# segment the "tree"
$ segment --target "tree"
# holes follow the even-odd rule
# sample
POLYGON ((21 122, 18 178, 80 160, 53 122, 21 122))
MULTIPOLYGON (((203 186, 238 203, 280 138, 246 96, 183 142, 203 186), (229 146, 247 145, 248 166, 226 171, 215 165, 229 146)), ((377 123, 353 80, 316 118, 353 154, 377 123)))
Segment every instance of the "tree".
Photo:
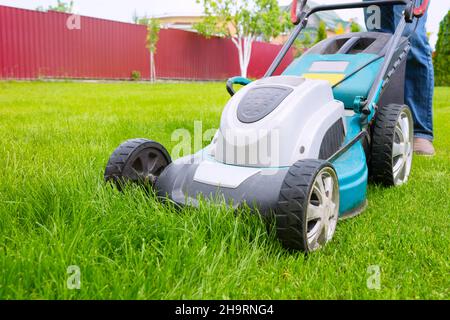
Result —
POLYGON ((353 21, 351 21, 350 30, 352 33, 361 32, 361 27, 357 22, 353 21))
POLYGON ((161 26, 160 21, 154 18, 150 18, 146 16, 139 16, 136 11, 133 15, 133 22, 137 24, 144 25, 147 27, 146 47, 149 51, 150 55, 150 81, 153 82, 156 80, 156 71, 155 56, 157 48, 157 44, 159 40, 159 34, 161 26))
POLYGON ((152 18, 151 18, 146 14, 141 16, 137 11, 138 10, 134 10, 134 11, 132 15, 132 22, 136 24, 148 26, 149 23, 152 18))
POLYGON ((147 37, 146 41, 147 43, 147 49, 149 50, 150 54, 150 79, 153 83, 156 79, 155 55, 157 48, 157 44, 159 40, 160 24, 159 20, 151 18, 152 19, 147 19, 147 37))
POLYGON ((295 58, 296 58, 302 55, 306 50, 310 48, 313 43, 313 41, 309 32, 305 32, 303 38, 301 39, 297 38, 294 44, 296 50, 295 54, 295 58))
MULTIPOLYGON (((71 1, 57 0, 57 4, 53 6, 51 5, 46 9, 49 10, 67 13, 73 13, 74 1, 72 0, 71 1)), ((36 9, 39 11, 44 11, 43 7, 41 6, 36 9)))
POLYGON ((288 14, 281 11, 277 0, 197 0, 198 3, 202 3, 205 16, 203 21, 195 25, 196 30, 201 34, 207 37, 218 36, 229 38, 237 48, 238 52, 241 76, 247 77, 247 72, 252 50, 252 45, 256 38, 260 37, 268 42, 271 38, 276 37, 282 32, 286 30, 288 21, 288 14))
POLYGON ((438 36, 438 40, 436 45, 436 49, 433 60, 435 73, 435 82, 436 86, 450 86, 450 26, 450 9, 445 17, 441 22, 438 36))
POLYGON ((317 35, 315 43, 317 43, 327 38, 326 27, 326 25, 324 21, 320 21, 319 27, 317 31, 317 35))

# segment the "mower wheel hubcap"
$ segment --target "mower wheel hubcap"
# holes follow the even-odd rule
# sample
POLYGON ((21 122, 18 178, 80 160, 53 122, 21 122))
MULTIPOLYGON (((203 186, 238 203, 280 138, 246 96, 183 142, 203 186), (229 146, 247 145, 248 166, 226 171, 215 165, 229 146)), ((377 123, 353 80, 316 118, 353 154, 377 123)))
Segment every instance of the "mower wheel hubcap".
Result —
POLYGON ((139 153, 139 155, 132 161, 130 169, 132 170, 134 175, 136 175, 138 180, 140 180, 145 183, 149 183, 153 184, 162 171, 168 164, 168 162, 163 155, 161 151, 152 148, 148 148, 139 153))
POLYGON ((339 212, 339 193, 337 179, 335 171, 328 167, 321 170, 317 175, 312 186, 309 198, 306 217, 307 217, 307 238, 309 250, 315 250, 324 245, 333 237, 336 228, 339 212))
POLYGON ((395 128, 394 134, 394 138, 392 156, 393 165, 394 185, 401 185, 407 182, 411 169, 413 152, 412 141, 413 134, 412 131, 412 127, 410 121, 410 117, 404 110, 400 115, 395 128))

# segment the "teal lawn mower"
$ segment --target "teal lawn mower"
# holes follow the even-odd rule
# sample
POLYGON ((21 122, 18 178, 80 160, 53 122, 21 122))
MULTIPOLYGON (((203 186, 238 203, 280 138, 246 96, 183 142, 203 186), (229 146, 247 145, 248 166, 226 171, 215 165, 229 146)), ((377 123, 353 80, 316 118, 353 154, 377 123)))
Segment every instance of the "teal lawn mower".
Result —
POLYGON ((172 200, 175 204, 197 206, 201 198, 217 201, 224 201, 234 207, 248 206, 274 222, 278 238, 286 248, 309 252, 319 249, 333 238, 339 218, 355 216, 364 210, 367 204, 367 180, 387 186, 399 186, 407 182, 411 169, 413 153, 413 118, 409 107, 404 104, 404 82, 407 56, 410 48, 409 38, 403 36, 406 25, 421 18, 429 5, 427 0, 419 7, 412 0, 385 0, 317 6, 306 10, 306 0, 299 4, 294 0, 292 7, 292 19, 296 28, 263 78, 254 82, 238 76, 227 81, 227 90, 232 95, 223 112, 220 127, 210 145, 197 153, 172 162, 169 154, 161 144, 147 139, 135 139, 125 142, 113 153, 106 168, 105 179, 120 184, 127 181, 150 184, 159 196, 172 200), (372 5, 382 6, 405 5, 404 16, 394 34, 371 32, 352 33, 333 37, 320 42, 295 61, 279 76, 273 75, 313 13, 324 11, 357 8, 365 8, 372 5), (233 89, 234 84, 245 85, 238 93, 233 89))

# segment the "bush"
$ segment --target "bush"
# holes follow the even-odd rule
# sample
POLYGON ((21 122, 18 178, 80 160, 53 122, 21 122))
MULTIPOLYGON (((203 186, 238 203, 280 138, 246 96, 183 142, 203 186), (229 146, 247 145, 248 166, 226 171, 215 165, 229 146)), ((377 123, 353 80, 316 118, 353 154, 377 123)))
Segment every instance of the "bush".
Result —
POLYGON ((449 39, 450 35, 450 10, 440 24, 440 28, 438 36, 438 40, 436 46, 436 50, 434 56, 433 61, 435 72, 435 82, 436 86, 450 86, 450 43, 449 39))
POLYGON ((131 80, 133 81, 137 81, 141 80, 141 73, 138 71, 132 71, 131 76, 131 80))
POLYGON ((361 27, 357 22, 353 21, 351 23, 350 29, 352 33, 361 32, 361 27))
POLYGON ((313 41, 309 32, 305 32, 302 38, 297 38, 295 42, 294 43, 294 57, 297 58, 299 57, 307 50, 313 45, 313 41))
POLYGON ((319 27, 317 31, 317 37, 315 43, 319 43, 321 41, 325 39, 327 39, 326 26, 325 22, 324 21, 320 21, 319 27))

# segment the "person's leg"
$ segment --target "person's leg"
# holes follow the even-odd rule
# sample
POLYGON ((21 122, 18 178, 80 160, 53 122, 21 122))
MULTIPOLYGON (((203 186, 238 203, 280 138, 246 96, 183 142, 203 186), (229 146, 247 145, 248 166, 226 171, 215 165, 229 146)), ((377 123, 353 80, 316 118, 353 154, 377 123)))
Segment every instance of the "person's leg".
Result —
MULTIPOLYGON (((434 154, 434 149, 432 144, 433 138, 433 118, 432 110, 434 83, 434 74, 431 49, 426 32, 426 24, 427 14, 419 22, 415 31, 416 22, 408 25, 405 33, 405 37, 411 35, 411 50, 407 59, 407 67, 405 78, 405 103, 411 108, 414 118, 415 152, 430 155, 434 154)), ((390 7, 381 8, 381 28, 376 31, 393 33, 402 16, 404 6, 395 6, 394 8, 390 7)), ((368 15, 366 11, 366 25, 367 23, 368 15)))
MULTIPOLYGON (((416 21, 408 25, 405 36, 410 36, 411 49, 407 59, 405 82, 405 103, 411 108, 414 120, 414 151, 419 154, 432 155, 436 152, 432 144, 434 138, 433 129, 433 105, 434 83, 434 70, 432 60, 432 51, 428 41, 426 30, 427 13, 419 21, 416 28, 416 21)), ((395 8, 396 16, 400 17, 402 13, 401 8, 395 8)))
POLYGON ((434 83, 434 74, 432 60, 432 52, 429 44, 425 26, 427 16, 425 15, 419 22, 416 32, 411 38, 411 50, 407 61, 406 84, 406 89, 405 93, 406 102, 411 108, 415 117, 415 126, 414 131, 416 137, 423 138, 433 142, 433 127, 432 110, 434 83))

